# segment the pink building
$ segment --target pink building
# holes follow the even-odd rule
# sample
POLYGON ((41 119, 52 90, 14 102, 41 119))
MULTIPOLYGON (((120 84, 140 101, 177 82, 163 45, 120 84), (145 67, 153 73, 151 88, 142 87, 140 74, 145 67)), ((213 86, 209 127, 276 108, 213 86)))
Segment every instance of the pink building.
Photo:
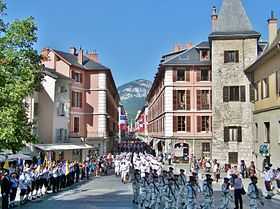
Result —
POLYGON ((70 141, 73 143, 86 143, 92 145, 101 153, 108 152, 113 150, 114 139, 117 138, 118 130, 118 113, 119 97, 112 74, 110 69, 100 64, 96 53, 90 53, 86 54, 81 48, 78 52, 75 48, 70 48, 70 52, 64 52, 49 48, 45 48, 42 52, 43 59, 42 63, 47 67, 71 79, 70 91, 70 112, 69 135, 70 141))
POLYGON ((135 120, 135 131, 136 135, 144 141, 145 141, 148 135, 147 118, 147 113, 148 111, 147 106, 144 106, 138 113, 135 120))
POLYGON ((148 131, 150 139, 152 139, 151 143, 157 151, 161 151, 167 153, 172 153, 176 159, 187 161, 189 157, 193 155, 198 158, 203 157, 209 158, 211 151, 212 129, 212 106, 211 102, 212 92, 212 86, 210 52, 210 48, 208 42, 203 42, 193 47, 178 50, 172 53, 163 56, 157 73, 151 89, 147 97, 148 105, 148 131))

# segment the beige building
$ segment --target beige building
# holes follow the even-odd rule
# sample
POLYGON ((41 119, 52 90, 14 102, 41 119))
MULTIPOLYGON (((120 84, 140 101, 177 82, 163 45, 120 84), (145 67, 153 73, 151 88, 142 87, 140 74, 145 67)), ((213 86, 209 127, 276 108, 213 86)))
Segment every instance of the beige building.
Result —
POLYGON ((254 103, 254 120, 253 124, 254 130, 253 134, 254 138, 254 157, 259 171, 262 171, 263 167, 266 162, 271 162, 274 167, 280 167, 280 90, 280 32, 277 25, 277 20, 272 13, 272 17, 268 20, 269 44, 263 54, 250 66, 246 69, 246 73, 251 82, 251 99, 254 103))
POLYGON ((259 42, 260 34, 254 30, 243 6, 241 0, 224 0, 221 9, 218 14, 215 8, 213 9, 212 20, 212 32, 209 36, 212 58, 212 69, 213 79, 212 83, 213 99, 213 132, 212 159, 217 159, 223 166, 225 163, 236 164, 242 160, 244 160, 248 163, 253 160, 253 115, 252 111, 253 105, 250 101, 249 95, 250 91, 250 82, 243 71, 256 60, 261 50, 261 47, 259 42))

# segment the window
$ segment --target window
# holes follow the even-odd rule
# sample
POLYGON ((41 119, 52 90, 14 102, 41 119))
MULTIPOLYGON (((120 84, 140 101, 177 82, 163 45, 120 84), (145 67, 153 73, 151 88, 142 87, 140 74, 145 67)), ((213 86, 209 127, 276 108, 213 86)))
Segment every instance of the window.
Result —
POLYGON ((200 51, 200 60, 203 61, 208 61, 210 56, 209 55, 209 50, 205 49, 204 49, 200 51))
POLYGON ((201 69, 201 81, 210 81, 211 80, 210 77, 210 70, 208 69, 201 69))
POLYGON ((81 108, 82 106, 82 92, 74 92, 73 90, 72 95, 72 107, 77 107, 81 108))
POLYGON ((60 128, 62 129, 56 129, 56 140, 57 142, 66 141, 68 137, 67 134, 67 129, 60 128))
POLYGON ((265 143, 270 143, 270 122, 264 122, 265 130, 265 143))
POLYGON ((190 90, 174 90, 173 93, 173 100, 174 110, 190 110, 190 90))
POLYGON ((74 133, 79 133, 80 130, 78 129, 80 129, 79 124, 79 117, 74 117, 74 128, 73 126, 74 130, 73 129, 74 133))
POLYGON ((211 81, 211 70, 208 68, 201 68, 201 69, 196 71, 197 82, 198 81, 211 81))
POLYGON ((174 130, 176 132, 187 132, 185 131, 190 132, 191 130, 191 117, 189 116, 176 116, 173 118, 174 130))
POLYGON ((223 89, 223 101, 226 102, 233 102, 238 101, 245 102, 246 100, 246 90, 245 86, 225 86, 223 89))
POLYGON ((174 79, 173 77, 174 82, 177 81, 190 81, 190 70, 189 70, 185 68, 180 68, 176 69, 176 67, 173 72, 173 75, 174 79))
POLYGON ((202 152, 205 153, 210 153, 211 151, 210 143, 202 143, 202 152))
POLYGON ((34 105, 34 117, 37 117, 39 114, 39 106, 38 102, 35 102, 34 105))
POLYGON ((212 98, 211 91, 209 90, 197 90, 197 110, 207 110, 211 109, 212 98))
POLYGON ((186 124, 185 117, 183 116, 179 116, 178 119, 177 128, 178 126, 178 131, 186 131, 186 124))
POLYGON ((224 127, 224 142, 230 142, 228 141, 237 142, 242 142, 242 127, 224 127))
POLYGON ((63 103, 59 103, 57 111, 57 115, 60 116, 65 116, 65 104, 63 103))
POLYGON ((185 71, 183 70, 177 70, 177 81, 184 81, 185 79, 185 71))
POLYGON ((230 51, 224 51, 224 63, 238 63, 239 61, 239 51, 237 50, 234 51, 234 50, 230 51))
POLYGON ((276 74, 276 85, 277 83, 276 88, 277 92, 277 96, 280 96, 280 71, 277 71, 276 74))
POLYGON ((211 117, 209 116, 198 116, 197 119, 197 131, 200 132, 210 132, 211 128, 211 117))
POLYGON ((228 154, 229 162, 227 163, 232 164, 238 164, 238 153, 236 152, 229 152, 228 154))
POLYGON ((82 74, 74 71, 72 71, 72 79, 77 82, 82 83, 82 74))
POLYGON ((269 96, 269 80, 270 79, 266 78, 262 80, 261 85, 261 93, 262 99, 268 98, 269 96))

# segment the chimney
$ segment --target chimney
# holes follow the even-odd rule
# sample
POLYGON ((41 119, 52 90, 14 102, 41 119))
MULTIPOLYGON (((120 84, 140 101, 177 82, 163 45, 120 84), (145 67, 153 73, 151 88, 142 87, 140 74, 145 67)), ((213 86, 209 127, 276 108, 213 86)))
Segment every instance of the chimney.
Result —
POLYGON ((83 50, 81 47, 78 54, 78 63, 82 65, 83 65, 83 50))
POLYGON ((98 53, 95 51, 90 51, 92 52, 88 52, 86 56, 87 56, 89 60, 99 63, 98 53))
POLYGON ((193 46, 191 42, 190 42, 186 44, 175 44, 173 51, 174 52, 179 52, 179 51, 192 48, 193 46))
POLYGON ((271 45, 275 39, 277 35, 278 27, 278 20, 275 16, 274 11, 271 12, 271 16, 268 20, 268 39, 269 45, 271 45))
POLYGON ((194 45, 190 42, 186 44, 186 49, 191 49, 193 46, 194 45))
POLYGON ((212 8, 211 22, 212 26, 212 32, 215 32, 216 30, 218 19, 217 9, 214 5, 212 8))
POLYGON ((69 53, 73 55, 77 55, 77 51, 75 47, 70 47, 69 49, 69 53))

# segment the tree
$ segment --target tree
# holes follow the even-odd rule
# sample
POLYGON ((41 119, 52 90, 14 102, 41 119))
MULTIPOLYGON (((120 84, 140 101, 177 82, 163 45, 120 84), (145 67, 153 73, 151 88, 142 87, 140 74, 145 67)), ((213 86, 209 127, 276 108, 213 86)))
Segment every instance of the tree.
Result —
POLYGON ((27 18, 23 20, 16 20, 11 23, 6 23, 3 19, 6 9, 6 5, 4 1, 0 0, 0 150, 7 149, 11 150, 14 152, 19 151, 27 143, 33 143, 37 140, 32 134, 32 124, 27 117, 27 106, 24 100, 29 96, 31 96, 35 90, 39 88, 42 77, 42 67, 40 64, 40 57, 35 49, 33 48, 34 44, 37 40, 37 28, 32 17, 27 18))

